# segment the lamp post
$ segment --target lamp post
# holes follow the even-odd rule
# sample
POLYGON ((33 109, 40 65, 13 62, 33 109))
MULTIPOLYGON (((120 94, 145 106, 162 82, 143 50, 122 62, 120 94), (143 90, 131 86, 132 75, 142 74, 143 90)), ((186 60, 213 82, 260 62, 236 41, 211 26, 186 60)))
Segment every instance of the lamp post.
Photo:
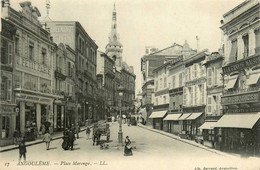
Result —
POLYGON ((122 124, 122 101, 123 91, 123 87, 120 85, 118 89, 119 95, 119 100, 120 114, 119 128, 118 137, 118 143, 123 145, 123 139, 122 124))

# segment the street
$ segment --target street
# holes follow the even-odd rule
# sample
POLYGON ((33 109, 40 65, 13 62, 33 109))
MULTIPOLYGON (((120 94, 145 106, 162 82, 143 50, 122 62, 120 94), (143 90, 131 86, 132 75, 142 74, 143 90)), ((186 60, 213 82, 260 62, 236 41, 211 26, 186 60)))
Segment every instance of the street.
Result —
MULTIPOLYGON (((111 140, 109 143, 109 149, 101 150, 99 146, 92 146, 92 140, 86 140, 86 136, 85 131, 80 133, 80 138, 75 141, 74 150, 72 151, 64 151, 61 147, 62 139, 55 140, 51 143, 50 150, 47 151, 44 143, 27 147, 27 161, 49 161, 51 169, 55 168, 60 169, 70 169, 74 168, 81 169, 138 169, 176 169, 215 168, 213 167, 222 168, 229 168, 231 167, 240 169, 240 168, 244 169, 250 161, 239 158, 231 158, 213 153, 208 151, 173 139, 162 135, 137 126, 131 126, 129 127, 125 124, 123 124, 123 136, 129 136, 132 142, 132 146, 136 146, 136 149, 133 149, 133 156, 123 157, 124 147, 117 145, 118 122, 114 122, 110 123, 111 133, 111 140)), ((1 153, 1 168, 6 162, 10 163, 10 168, 26 168, 24 169, 37 167, 44 170, 47 166, 31 165, 18 165, 18 150, 13 150, 7 152, 1 153)), ((105 141, 105 135, 100 139, 105 141)))

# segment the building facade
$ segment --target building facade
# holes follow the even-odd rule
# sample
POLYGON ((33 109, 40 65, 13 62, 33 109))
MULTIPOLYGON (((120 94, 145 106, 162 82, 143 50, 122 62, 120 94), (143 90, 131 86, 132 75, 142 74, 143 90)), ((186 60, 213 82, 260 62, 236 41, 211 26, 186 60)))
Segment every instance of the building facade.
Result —
POLYGON ((236 7, 224 14, 221 27, 224 37, 224 57, 225 55, 224 65, 222 69, 223 73, 224 86, 223 95, 221 98, 221 102, 224 115, 219 120, 215 127, 218 129, 218 145, 220 149, 238 152, 247 152, 253 154, 259 154, 260 133, 259 128, 260 127, 259 120, 260 116, 259 111, 259 81, 260 67, 259 63, 260 53, 260 8, 260 4, 258 0, 254 0, 250 1, 245 1, 236 7))
MULTIPOLYGON (((106 117, 110 117, 114 113, 113 110, 113 104, 115 101, 115 63, 113 59, 107 56, 104 52, 98 51, 97 66, 97 75, 98 75, 102 76, 102 80, 101 84, 104 88, 103 98, 104 98, 105 103, 106 113, 104 112, 105 115, 103 115, 104 119, 106 117)), ((113 116, 117 116, 115 115, 113 115, 113 116)))
POLYGON ((221 53, 215 52, 210 55, 209 55, 205 64, 207 76, 207 99, 205 117, 205 122, 200 129, 202 132, 203 140, 203 144, 210 147, 216 147, 215 143, 217 139, 217 132, 214 126, 223 114, 223 110, 221 104, 221 99, 224 85, 223 83, 222 70, 223 62, 224 58, 221 53))
POLYGON ((76 105, 76 114, 74 123, 78 123, 84 125, 86 122, 97 121, 97 116, 96 114, 98 106, 96 102, 97 86, 96 76, 97 58, 97 50, 98 46, 96 44, 87 33, 84 29, 79 22, 71 21, 46 21, 46 25, 50 32, 53 37, 54 42, 59 43, 64 43, 70 46, 74 50, 76 54, 75 63, 75 67, 76 71, 75 72, 76 76, 75 81, 75 89, 76 97, 75 95, 76 105))
POLYGON ((37 8, 32 6, 30 2, 23 2, 19 4, 23 9, 19 12, 11 8, 9 1, 3 1, 2 12, 2 17, 13 24, 17 29, 14 45, 14 52, 15 60, 13 73, 14 95, 17 106, 18 114, 16 117, 16 129, 26 136, 26 140, 32 140, 36 138, 41 131, 42 124, 53 133, 54 117, 53 102, 64 97, 60 95, 54 94, 54 68, 53 62, 55 54, 55 49, 56 45, 52 41, 49 33, 43 29, 38 19, 40 13, 37 8))
POLYGON ((183 135, 188 137, 194 139, 195 137, 199 132, 198 127, 202 124, 203 124, 205 116, 206 96, 206 69, 204 64, 208 55, 207 50, 205 50, 190 56, 184 57, 185 69, 185 85, 183 89, 183 113, 181 117, 177 120, 181 120, 182 127, 183 127, 182 131, 183 135))
POLYGON ((164 119, 165 125, 165 131, 176 134, 181 134, 182 130, 182 127, 179 120, 178 119, 181 115, 183 112, 183 87, 185 82, 184 81, 184 74, 185 66, 183 62, 183 58, 181 56, 178 61, 172 62, 168 69, 169 69, 169 77, 168 75, 169 83, 169 111, 167 115, 164 119))
POLYGON ((14 55, 15 51, 14 50, 14 46, 16 30, 15 26, 10 22, 3 19, 1 19, 1 24, 2 28, 1 35, 1 61, 0 66, 1 70, 0 75, 1 80, 0 81, 1 86, 0 105, 0 146, 8 145, 13 143, 13 137, 12 139, 15 129, 16 131, 16 118, 18 115, 14 98, 13 89, 13 73, 15 60, 14 55))

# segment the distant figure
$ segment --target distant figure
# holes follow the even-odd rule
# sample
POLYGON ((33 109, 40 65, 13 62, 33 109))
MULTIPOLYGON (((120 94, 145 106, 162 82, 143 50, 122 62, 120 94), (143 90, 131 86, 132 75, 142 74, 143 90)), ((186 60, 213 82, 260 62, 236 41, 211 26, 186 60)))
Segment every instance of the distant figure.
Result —
POLYGON ((109 125, 106 132, 107 138, 107 142, 109 142, 110 138, 110 130, 109 125))
POLYGON ((69 144, 70 146, 69 141, 69 130, 66 128, 63 133, 63 138, 62 147, 64 150, 68 150, 69 148, 69 144))
POLYGON ((86 131, 87 141, 89 139, 90 133, 91 132, 89 127, 87 127, 86 131))
POLYGON ((77 139, 79 139, 79 134, 80 128, 78 122, 75 127, 75 132, 77 135, 77 139))
POLYGON ((125 143, 124 156, 132 156, 133 155, 132 151, 131 142, 128 136, 126 136, 125 143))
POLYGON ((49 148, 51 140, 51 136, 49 132, 50 131, 46 131, 45 135, 44 133, 43 141, 45 141, 46 145, 46 150, 49 150, 49 148))
POLYGON ((20 162, 23 155, 24 161, 26 161, 26 147, 24 139, 20 142, 19 147, 19 155, 20 153, 19 158, 19 160, 20 162))

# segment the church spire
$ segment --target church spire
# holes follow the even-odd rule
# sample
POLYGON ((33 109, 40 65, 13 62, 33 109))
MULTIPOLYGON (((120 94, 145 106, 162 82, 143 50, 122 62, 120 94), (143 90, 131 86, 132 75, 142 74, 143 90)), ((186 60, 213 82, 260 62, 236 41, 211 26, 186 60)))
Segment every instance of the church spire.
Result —
POLYGON ((46 0, 46 5, 47 13, 47 17, 49 17, 49 13, 50 5, 50 0, 46 0))

